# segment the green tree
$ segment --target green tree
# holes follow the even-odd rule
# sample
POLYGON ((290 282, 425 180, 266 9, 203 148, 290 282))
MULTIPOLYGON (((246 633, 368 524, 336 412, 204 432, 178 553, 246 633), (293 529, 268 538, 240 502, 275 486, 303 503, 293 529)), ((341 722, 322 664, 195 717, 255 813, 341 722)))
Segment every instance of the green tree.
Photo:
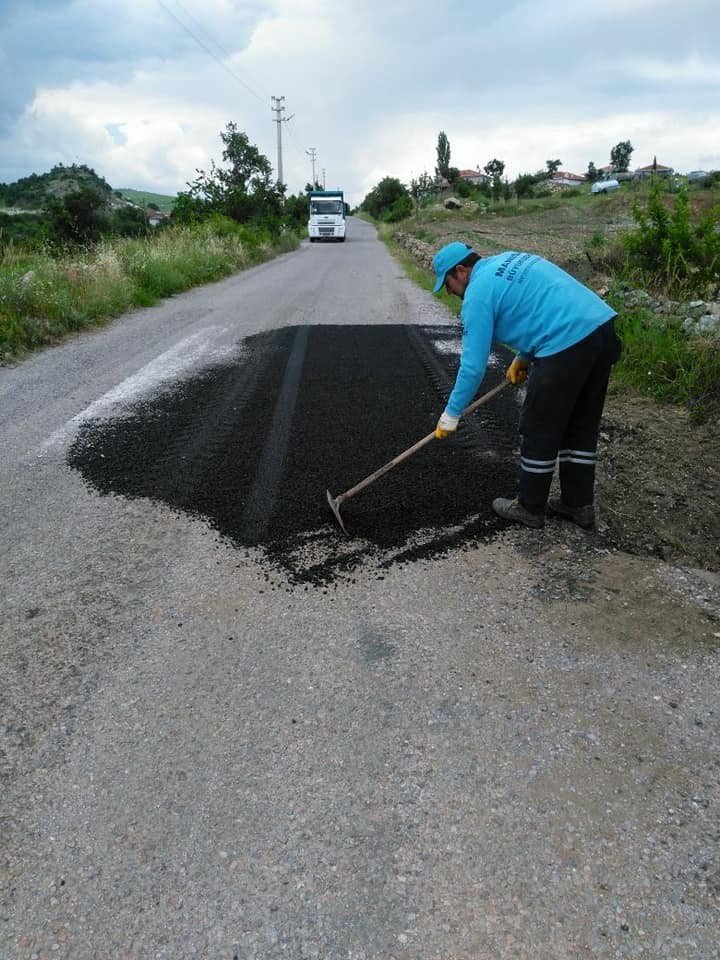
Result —
POLYGON ((290 195, 286 197, 283 206, 283 221, 285 226, 292 230, 300 232, 306 230, 308 218, 308 193, 300 193, 296 196, 290 195))
POLYGON ((547 160, 546 163, 547 171, 547 175, 550 176, 557 171, 560 167, 563 162, 559 159, 552 160, 547 160))
POLYGON ((435 185, 431 176, 424 171, 418 178, 412 178, 410 186, 410 193, 415 205, 415 210, 416 216, 418 216, 419 206, 420 202, 432 196, 435 191, 435 185))
POLYGON ((108 226, 109 232, 122 236, 139 236, 147 233, 149 227, 147 217, 141 208, 125 204, 112 211, 109 217, 108 226))
POLYGON ((180 192, 177 196, 171 212, 171 222, 174 223, 187 225, 200 222, 210 215, 211 211, 210 204, 203 200, 194 196, 189 192, 180 192))
POLYGON ((412 198, 407 188, 397 178, 385 177, 367 194, 360 207, 376 219, 391 222, 396 222, 406 218, 412 213, 413 205, 412 198))
POLYGON ((96 242, 108 226, 107 207, 107 199, 92 187, 82 187, 68 193, 61 198, 53 197, 46 203, 46 210, 50 224, 52 240, 56 243, 65 244, 84 244, 96 242))
POLYGON ((484 166, 484 172, 491 177, 492 183, 491 189, 493 198, 497 201, 503 192, 502 177, 504 172, 505 166, 503 161, 496 159, 492 159, 484 166))
POLYGON ((630 141, 626 140, 618 143, 612 148, 610 156, 610 164, 615 172, 627 172, 629 168, 630 159, 634 149, 630 141))
POLYGON ((586 173, 586 177, 588 181, 592 182, 596 181, 600 177, 600 173, 595 166, 593 161, 589 161, 588 166, 586 173))
POLYGON ((513 189, 517 198, 518 199, 529 198, 533 196, 533 189, 536 182, 536 177, 532 174, 522 174, 518 176, 513 185, 513 189))
POLYGON ((475 193, 475 187, 470 182, 460 177, 453 183, 453 190, 456 196, 462 198, 471 198, 475 193))
POLYGON ((205 212, 222 214, 241 223, 254 222, 277 228, 281 222, 283 200, 285 188, 282 184, 272 182, 272 167, 269 160, 250 141, 246 134, 238 130, 237 125, 231 122, 220 136, 224 146, 222 157, 225 167, 218 167, 213 160, 210 172, 197 169, 197 177, 189 185, 189 194, 192 200, 201 202, 205 212))
POLYGON ((451 151, 449 141, 444 131, 440 131, 438 138, 436 152, 437 150, 437 160, 436 173, 441 176, 449 180, 451 151))

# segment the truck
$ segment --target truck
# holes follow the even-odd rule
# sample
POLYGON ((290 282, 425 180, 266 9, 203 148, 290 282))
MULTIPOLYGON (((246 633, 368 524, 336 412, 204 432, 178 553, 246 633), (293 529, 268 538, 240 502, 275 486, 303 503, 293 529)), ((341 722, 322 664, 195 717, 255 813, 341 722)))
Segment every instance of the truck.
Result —
POLYGON ((311 243, 320 240, 332 240, 344 242, 346 230, 346 213, 348 208, 344 201, 343 190, 319 190, 309 192, 309 207, 308 234, 311 243))
POLYGON ((594 194, 606 193, 611 192, 620 188, 620 184, 619 180, 613 178, 611 179, 602 179, 595 182, 591 188, 591 193, 594 194))

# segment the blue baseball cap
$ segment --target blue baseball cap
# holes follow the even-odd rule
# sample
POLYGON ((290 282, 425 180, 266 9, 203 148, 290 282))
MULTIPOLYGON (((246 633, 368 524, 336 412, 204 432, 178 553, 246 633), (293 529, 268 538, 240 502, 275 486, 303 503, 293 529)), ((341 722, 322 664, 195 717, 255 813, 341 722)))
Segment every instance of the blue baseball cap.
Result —
POLYGON ((437 278, 433 291, 434 295, 438 293, 444 285, 447 272, 455 267, 471 253, 475 251, 470 246, 464 243, 458 241, 454 241, 441 248, 434 257, 432 263, 437 278))

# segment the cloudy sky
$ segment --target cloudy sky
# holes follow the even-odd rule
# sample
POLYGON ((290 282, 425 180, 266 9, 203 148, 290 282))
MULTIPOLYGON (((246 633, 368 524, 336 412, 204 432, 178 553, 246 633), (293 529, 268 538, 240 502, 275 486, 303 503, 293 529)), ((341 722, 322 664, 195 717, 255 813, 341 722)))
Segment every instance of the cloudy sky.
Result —
POLYGON ((483 167, 492 157, 504 160, 509 178, 545 167, 546 159, 561 159, 563 169, 583 174, 590 160, 601 167, 618 141, 631 140, 633 168, 657 160, 680 171, 720 168, 720 4, 715 0, 610 0, 569 4, 564 0, 507 0, 503 3, 430 0, 12 0, 0 0, 0 181, 8 183, 59 164, 86 163, 113 185, 176 194, 199 169, 221 159, 220 133, 231 120, 277 166, 277 133, 271 98, 284 96, 283 178, 293 194, 313 178, 310 150, 314 148, 316 177, 328 187, 342 186, 354 205, 385 175, 406 181, 435 167, 438 132, 444 130, 450 142, 452 164, 461 168, 483 167))

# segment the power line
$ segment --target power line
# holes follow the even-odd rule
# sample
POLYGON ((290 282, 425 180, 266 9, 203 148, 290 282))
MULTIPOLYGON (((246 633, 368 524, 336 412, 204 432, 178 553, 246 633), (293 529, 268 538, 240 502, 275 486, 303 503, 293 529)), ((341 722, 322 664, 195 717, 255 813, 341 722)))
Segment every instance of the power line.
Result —
MULTIPOLYGON (((260 94, 238 76, 218 54, 207 44, 211 44, 226 58, 231 58, 232 54, 221 45, 210 33, 183 5, 179 0, 175 0, 175 4, 183 13, 188 20, 192 21, 205 36, 208 42, 206 42, 181 19, 177 15, 163 0, 157 0, 158 4, 181 28, 186 33, 237 82, 263 104, 267 104, 267 98, 260 94)), ((289 136, 290 144, 298 157, 302 157, 303 152, 295 142, 290 125, 288 121, 293 118, 294 114, 281 120, 286 124, 286 130, 289 136)), ((271 101, 275 102, 277 98, 271 97, 271 101)), ((280 159, 279 165, 281 170, 282 164, 280 159)), ((279 145, 279 156, 281 150, 279 145)))
POLYGON ((287 131, 290 138, 292 147, 296 152, 299 158, 304 160, 303 155, 306 151, 295 142, 293 130, 292 126, 288 126, 287 131))
MULTIPOLYGON (((263 97, 259 94, 243 80, 201 39, 161 0, 156 1, 196 43, 204 50, 243 87, 263 104, 267 104, 267 98, 263 97)), ((207 32, 200 24, 198 24, 204 32, 211 40, 226 56, 230 56, 207 32)), ((185 13, 188 16, 196 23, 198 22, 178 3, 185 13)))
POLYGON ((229 58, 233 55, 220 44, 220 43, 205 27, 179 0, 175 0, 175 6, 179 8, 188 20, 192 21, 212 44, 225 56, 229 58))

